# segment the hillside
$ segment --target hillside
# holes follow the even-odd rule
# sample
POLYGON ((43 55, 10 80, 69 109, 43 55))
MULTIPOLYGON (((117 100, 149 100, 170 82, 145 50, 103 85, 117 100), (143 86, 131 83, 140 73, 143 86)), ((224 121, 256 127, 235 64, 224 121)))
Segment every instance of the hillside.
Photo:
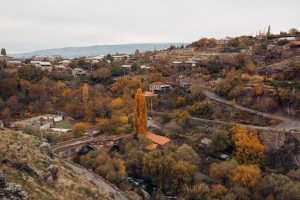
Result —
POLYGON ((77 57, 89 55, 102 55, 120 53, 126 53, 130 54, 134 53, 137 49, 142 52, 146 51, 161 50, 162 50, 171 46, 171 45, 180 46, 183 44, 181 43, 149 43, 147 44, 133 44, 111 45, 99 45, 84 47, 73 47, 57 48, 44 50, 40 50, 32 52, 17 54, 12 54, 8 55, 17 58, 26 57, 30 57, 36 55, 61 55, 61 56, 66 58, 73 57, 77 57))
MULTIPOLYGON (((15 184, 21 185, 23 191, 27 192, 28 199, 41 199, 45 200, 62 199, 94 199, 109 200, 111 198, 107 192, 100 190, 94 185, 85 179, 81 178, 70 170, 64 167, 61 161, 57 159, 52 159, 46 155, 42 154, 39 149, 41 143, 36 140, 32 137, 18 132, 7 130, 0 131, 1 136, 0 143, 0 155, 1 159, 0 170, 0 199, 7 197, 6 191, 1 186, 2 182, 1 175, 1 170, 2 170, 5 178, 7 187, 14 188, 19 187, 15 184), (57 165, 58 167, 58 174, 56 179, 54 175, 54 180, 49 179, 49 171, 52 173, 57 165), (52 167, 52 171, 48 169, 52 167)), ((11 189, 10 192, 14 193, 11 189)))

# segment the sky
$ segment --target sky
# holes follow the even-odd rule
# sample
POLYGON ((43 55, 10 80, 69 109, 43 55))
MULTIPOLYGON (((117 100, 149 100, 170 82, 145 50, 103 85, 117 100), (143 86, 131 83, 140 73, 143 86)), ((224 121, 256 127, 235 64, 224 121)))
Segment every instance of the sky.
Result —
POLYGON ((271 25, 271 32, 276 33, 287 31, 293 27, 300 29, 300 23, 299 0, 201 0, 0 0, 0 48, 6 48, 8 53, 27 52, 37 50, 55 48, 114 44, 179 42, 189 43, 204 37, 213 38, 223 38, 227 36, 254 35, 260 31, 266 30, 271 25))

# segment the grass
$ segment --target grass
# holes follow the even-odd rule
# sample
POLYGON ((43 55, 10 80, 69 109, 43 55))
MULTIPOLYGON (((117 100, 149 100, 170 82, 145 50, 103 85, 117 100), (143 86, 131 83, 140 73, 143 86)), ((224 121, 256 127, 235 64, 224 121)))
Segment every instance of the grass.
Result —
POLYGON ((72 123, 67 120, 65 120, 55 123, 55 126, 53 128, 69 129, 72 129, 73 125, 72 123))

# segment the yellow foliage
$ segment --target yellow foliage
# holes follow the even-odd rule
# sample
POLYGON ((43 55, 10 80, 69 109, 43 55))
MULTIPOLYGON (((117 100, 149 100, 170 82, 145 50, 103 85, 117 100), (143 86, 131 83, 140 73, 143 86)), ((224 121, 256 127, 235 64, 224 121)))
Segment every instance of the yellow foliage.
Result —
POLYGON ((74 138, 78 138, 84 136, 86 129, 86 127, 84 123, 78 123, 74 125, 72 129, 73 136, 74 138))
POLYGON ((259 139, 255 130, 247 130, 246 127, 240 126, 235 126, 229 130, 233 132, 232 139, 233 143, 234 141, 235 149, 235 157, 239 163, 244 164, 258 164, 262 163, 265 156, 264 153, 265 148, 263 144, 259 141, 259 139))
POLYGON ((185 98, 180 96, 179 96, 176 101, 176 105, 178 106, 182 106, 185 105, 185 98))
POLYGON ((235 99, 234 99, 230 101, 231 106, 232 105, 236 105, 237 104, 235 99))
POLYGON ((111 103, 111 107, 114 109, 120 109, 124 106, 124 102, 122 98, 116 98, 114 99, 113 99, 111 103))
POLYGON ((9 108, 4 108, 2 112, 1 113, 1 118, 6 119, 8 119, 10 116, 10 112, 9 108))
POLYGON ((250 189, 257 187, 260 182, 261 176, 261 172, 258 166, 250 165, 249 166, 245 165, 241 165, 237 167, 236 168, 234 171, 234 175, 232 176, 232 180, 234 183, 241 184, 241 185, 250 189))
POLYGON ((137 134, 142 134, 146 132, 147 128, 147 108, 145 96, 143 94, 141 89, 138 89, 135 96, 134 111, 134 120, 133 118, 134 125, 134 129, 137 134))
POLYGON ((122 116, 121 115, 120 120, 122 124, 127 124, 128 122, 128 117, 126 116, 122 116))
POLYGON ((83 96, 83 102, 86 103, 87 103, 87 102, 89 98, 89 91, 88 84, 85 83, 83 87, 83 92, 82 90, 83 94, 82 92, 83 96))
POLYGON ((254 85, 254 88, 255 94, 259 96, 260 95, 263 93, 263 89, 258 85, 256 85, 258 84, 254 85))

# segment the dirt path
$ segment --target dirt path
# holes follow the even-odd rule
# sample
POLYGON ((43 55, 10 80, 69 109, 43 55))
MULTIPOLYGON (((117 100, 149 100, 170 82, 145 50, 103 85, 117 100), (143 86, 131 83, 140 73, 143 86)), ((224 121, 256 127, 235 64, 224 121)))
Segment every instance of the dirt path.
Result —
POLYGON ((111 186, 106 183, 102 178, 93 172, 86 169, 75 164, 70 162, 64 161, 65 165, 69 168, 72 169, 75 173, 80 175, 86 178, 91 181, 100 189, 102 189, 112 194, 116 200, 128 200, 128 198, 123 195, 119 190, 115 189, 111 186))
POLYGON ((245 111, 247 111, 253 114, 268 118, 280 120, 282 122, 276 126, 275 127, 275 128, 285 130, 290 130, 288 131, 295 130, 300 130, 300 121, 286 118, 284 117, 276 116, 266 113, 265 113, 255 110, 243 106, 237 105, 233 105, 229 102, 231 101, 226 100, 212 92, 208 91, 203 89, 203 94, 207 97, 214 100, 225 104, 230 105, 238 109, 245 111))

